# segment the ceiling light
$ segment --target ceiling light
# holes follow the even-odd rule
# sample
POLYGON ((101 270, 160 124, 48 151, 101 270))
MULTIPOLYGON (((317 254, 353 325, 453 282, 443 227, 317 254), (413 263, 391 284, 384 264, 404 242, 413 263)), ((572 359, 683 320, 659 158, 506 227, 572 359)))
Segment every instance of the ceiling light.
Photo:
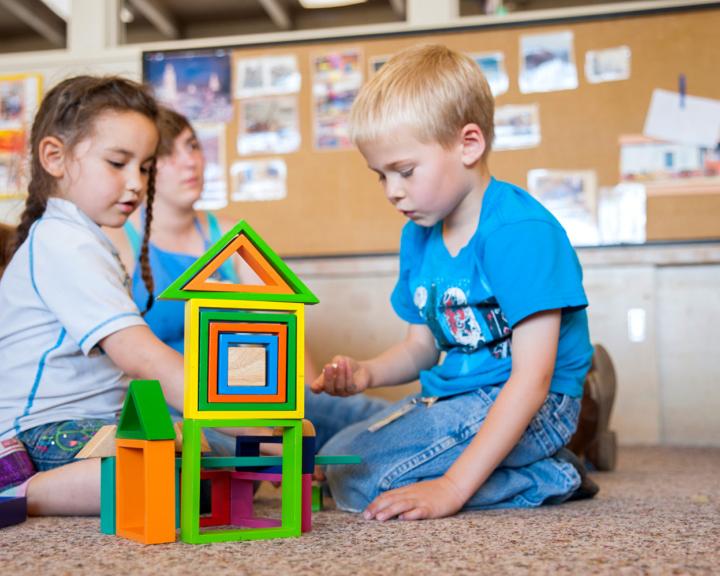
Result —
POLYGON ((299 0, 301 6, 307 9, 329 8, 345 6, 363 3, 368 0, 299 0))

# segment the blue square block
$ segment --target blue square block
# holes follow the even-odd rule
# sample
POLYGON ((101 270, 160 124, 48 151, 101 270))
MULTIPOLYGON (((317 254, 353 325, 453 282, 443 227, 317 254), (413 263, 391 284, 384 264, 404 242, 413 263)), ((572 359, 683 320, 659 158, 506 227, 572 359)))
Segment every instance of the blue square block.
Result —
POLYGON ((274 395, 278 393, 278 335, 266 334, 232 333, 221 333, 219 338, 218 353, 218 395, 227 394, 240 395, 245 394, 274 395), (228 382, 228 363, 229 349, 234 345, 243 345, 243 344, 264 346, 266 355, 265 370, 266 386, 231 386, 228 382))

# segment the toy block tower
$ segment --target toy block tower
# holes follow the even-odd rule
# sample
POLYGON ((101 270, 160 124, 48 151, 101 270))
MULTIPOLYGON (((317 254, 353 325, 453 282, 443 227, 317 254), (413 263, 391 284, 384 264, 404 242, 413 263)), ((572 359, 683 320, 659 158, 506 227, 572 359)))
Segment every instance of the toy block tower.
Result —
POLYGON ((182 472, 182 492, 181 539, 192 543, 297 536, 301 533, 302 420, 304 413, 304 305, 317 303, 318 299, 246 222, 240 221, 161 294, 160 298, 185 300, 185 385, 182 472), (282 521, 280 527, 200 530, 199 507, 199 490, 201 474, 200 435, 203 428, 270 427, 282 429, 282 521), (213 280, 213 274, 228 261, 237 256, 241 258, 258 279, 257 283, 223 283, 213 280))
POLYGON ((168 487, 174 486, 175 472, 174 428, 159 381, 132 381, 119 420, 116 436, 116 535, 148 544, 175 542, 175 499, 173 490, 168 487))

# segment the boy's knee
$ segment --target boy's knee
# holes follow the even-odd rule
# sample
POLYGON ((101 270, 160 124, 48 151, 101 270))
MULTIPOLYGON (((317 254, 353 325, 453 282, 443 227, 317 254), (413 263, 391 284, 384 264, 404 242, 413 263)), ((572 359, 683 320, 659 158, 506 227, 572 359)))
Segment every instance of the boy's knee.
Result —
POLYGON ((341 465, 339 466, 329 466, 325 472, 332 495, 337 507, 342 510, 352 512, 362 512, 376 496, 377 488, 377 483, 364 465, 341 465))

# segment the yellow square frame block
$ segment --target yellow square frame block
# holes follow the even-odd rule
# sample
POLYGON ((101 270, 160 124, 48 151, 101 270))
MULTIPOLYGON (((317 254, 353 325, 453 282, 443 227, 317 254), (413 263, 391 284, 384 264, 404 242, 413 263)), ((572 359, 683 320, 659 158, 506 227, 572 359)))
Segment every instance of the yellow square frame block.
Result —
POLYGON ((198 419, 238 419, 238 411, 214 411, 210 413, 198 411, 199 359, 200 331, 199 327, 200 311, 207 308, 248 311, 253 312, 282 312, 294 314, 297 320, 296 365, 296 409, 292 411, 242 411, 242 419, 269 419, 274 418, 291 419, 304 417, 304 363, 305 353, 304 338, 305 332, 304 307, 303 303, 238 300, 206 299, 189 299, 185 305, 185 349, 184 358, 185 364, 184 417, 198 419))

